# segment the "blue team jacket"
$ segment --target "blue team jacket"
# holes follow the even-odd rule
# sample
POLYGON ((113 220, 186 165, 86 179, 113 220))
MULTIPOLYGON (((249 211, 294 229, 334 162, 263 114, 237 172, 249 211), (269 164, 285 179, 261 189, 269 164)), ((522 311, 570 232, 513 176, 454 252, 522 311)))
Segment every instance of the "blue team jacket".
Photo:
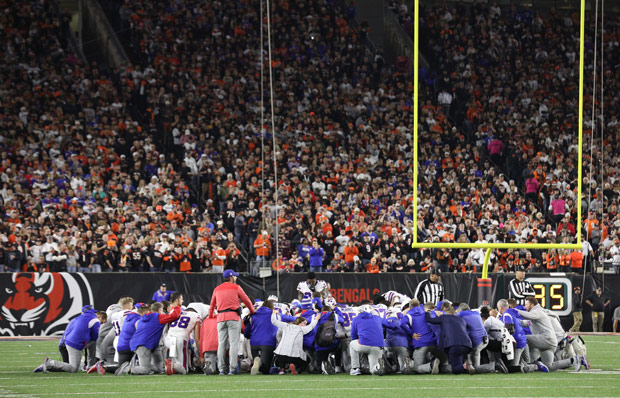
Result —
POLYGON ((135 351, 139 346, 143 346, 151 350, 152 350, 158 346, 166 323, 171 322, 179 317, 181 312, 180 307, 173 307, 174 311, 169 314, 149 313, 141 317, 137 326, 136 331, 130 340, 130 350, 135 351), (163 320, 160 323, 160 316, 163 320))
POLYGON ((59 347, 63 347, 67 345, 65 343, 65 338, 70 332, 73 328, 77 317, 73 319, 72 319, 67 326, 60 340, 58 345, 59 347))
POLYGON ((96 315, 96 311, 93 309, 87 309, 74 320, 72 328, 64 336, 65 345, 73 348, 77 350, 83 350, 90 341, 96 341, 99 335, 100 322, 96 315))
POLYGON ((406 331, 400 328, 400 323, 403 318, 402 314, 398 314, 402 316, 400 318, 393 316, 395 317, 386 318, 388 322, 396 326, 394 329, 389 328, 385 328, 385 347, 410 347, 410 338, 406 331))
POLYGON ((458 313, 458 315, 466 321, 468 333, 472 343, 473 348, 477 346, 482 342, 483 338, 488 336, 482 320, 479 313, 470 310, 466 310, 458 313))
POLYGON ((400 324, 401 328, 407 332, 408 336, 412 336, 413 333, 417 333, 421 334, 421 338, 418 340, 412 340, 414 348, 417 348, 429 346, 436 346, 438 337, 433 332, 432 328, 426 321, 424 310, 422 306, 411 308, 401 320, 400 324))
POLYGON ((384 339, 383 328, 384 326, 391 329, 397 328, 398 326, 368 312, 362 312, 353 320, 351 328, 351 340, 359 340, 360 344, 368 346, 380 347, 384 347, 384 339))
MULTIPOLYGON (((250 339, 250 346, 269 346, 276 347, 276 337, 278 329, 276 326, 271 323, 272 310, 267 307, 260 306, 252 316, 251 321, 246 327, 244 332, 244 336, 250 339)), ((294 317, 286 315, 281 315, 280 318, 283 322, 292 322, 296 319, 294 317)))
POLYGON ((132 312, 126 316, 122 326, 117 345, 117 351, 126 351, 130 350, 130 341, 132 337, 136 331, 136 322, 142 317, 137 313, 132 312))
MULTIPOLYGON (((303 346, 304 350, 309 350, 314 351, 314 341, 318 330, 316 326, 312 331, 308 333, 303 336, 303 346)), ((312 309, 304 311, 301 315, 307 320, 308 324, 311 323, 315 313, 312 309)))
POLYGON ((452 346, 459 345, 466 346, 472 349, 472 343, 467 331, 467 324, 464 319, 456 315, 450 315, 446 314, 433 318, 428 312, 426 315, 426 320, 428 323, 440 325, 441 333, 440 331, 439 346, 442 348, 448 348, 452 346))
POLYGON ((152 299, 152 301, 161 302, 165 300, 169 300, 171 295, 174 292, 167 290, 163 295, 160 290, 158 290, 153 294, 152 299))
POLYGON ((517 318, 518 312, 514 309, 510 308, 499 318, 506 324, 514 323, 515 330, 513 336, 515 339, 517 348, 523 348, 527 345, 527 341, 526 334, 524 329, 521 325, 519 318, 517 318))
MULTIPOLYGON (((519 314, 517 310, 519 310, 526 311, 525 307, 520 305, 519 305, 515 307, 517 308, 509 308, 508 310, 511 315, 517 319, 521 320, 525 319, 519 314)), ((522 326, 523 331, 525 335, 530 335, 532 334, 529 326, 522 326)))

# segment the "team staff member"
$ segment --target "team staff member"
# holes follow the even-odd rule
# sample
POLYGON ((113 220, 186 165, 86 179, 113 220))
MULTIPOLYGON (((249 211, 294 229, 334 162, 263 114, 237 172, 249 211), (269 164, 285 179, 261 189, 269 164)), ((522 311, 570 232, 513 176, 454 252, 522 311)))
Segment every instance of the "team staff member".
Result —
POLYGON ((127 368, 123 365, 119 371, 120 374, 128 373, 136 375, 146 375, 156 373, 160 373, 163 366, 162 360, 162 356, 159 346, 163 331, 166 325, 178 319, 180 315, 181 311, 180 307, 183 303, 183 295, 179 292, 174 292, 171 296, 171 312, 168 314, 163 313, 163 303, 154 303, 150 306, 152 312, 142 316, 138 323, 136 330, 130 341, 130 349, 136 353, 139 362, 139 366, 134 366, 131 360, 127 368))
MULTIPOLYGON (((135 333, 138 323, 142 316, 151 311, 150 306, 145 304, 138 304, 140 305, 135 312, 130 313, 126 318, 122 326, 117 345, 118 359, 118 363, 119 365, 115 372, 120 372, 121 365, 129 362, 134 354, 130 347, 130 343, 131 339, 135 333)), ((110 370, 109 366, 106 370, 110 370)))
POLYGON ((575 286, 574 289, 572 301, 573 309, 572 316, 573 314, 573 324, 569 331, 572 332, 579 332, 581 324, 583 319, 582 312, 583 307, 581 290, 581 286, 575 286))
POLYGON ((218 367, 220 371, 220 375, 225 375, 225 358, 227 345, 229 342, 229 375, 234 375, 237 362, 237 357, 239 350, 239 344, 241 329, 241 322, 240 317, 241 311, 240 304, 240 300, 244 303, 252 315, 255 312, 252 303, 242 288, 235 283, 239 274, 230 269, 223 272, 224 283, 215 288, 210 305, 209 312, 210 319, 214 316, 214 310, 217 310, 218 350, 218 367))
POLYGON ((308 364, 306 353, 303 348, 304 335, 311 333, 315 328, 321 317, 321 310, 315 309, 315 314, 309 325, 307 319, 302 316, 297 317, 293 323, 286 323, 279 320, 279 314, 277 310, 273 310, 271 321, 273 325, 282 330, 282 336, 278 345, 274 352, 277 366, 281 367, 280 374, 284 374, 284 369, 288 363, 291 374, 295 375, 304 370, 308 364))
POLYGON ((159 302, 161 302, 165 300, 170 301, 171 293, 172 295, 173 291, 167 291, 167 286, 165 282, 160 285, 160 289, 155 292, 152 297, 152 301, 159 302))
MULTIPOLYGON (((250 344, 252 355, 254 359, 253 365, 251 369, 251 374, 256 375, 259 371, 263 374, 269 374, 270 369, 273 361, 273 355, 277 342, 276 338, 278 329, 271 321, 272 315, 274 312, 274 302, 271 300, 266 300, 253 316, 251 316, 246 324, 245 329, 244 336, 250 340, 250 344)), ((288 315, 282 315, 278 314, 279 319, 285 323, 294 322, 296 318, 288 315)))
POLYGON ((385 364, 382 356, 384 344, 384 338, 383 327, 394 329, 399 327, 378 316, 373 314, 373 308, 369 305, 362 305, 360 314, 353 320, 351 328, 351 341, 349 344, 349 351, 351 358, 351 375, 360 375, 360 354, 367 354, 369 363, 370 371, 373 375, 383 375, 385 371, 385 364))
POLYGON ((445 301, 440 309, 444 312, 439 311, 435 311, 437 317, 433 318, 429 312, 426 313, 426 321, 431 324, 435 324, 440 325, 440 329, 439 346, 447 352, 453 374, 461 374, 467 372, 470 374, 475 374, 475 369, 467 360, 467 354, 471 351, 472 343, 467 331, 467 324, 465 320, 457 315, 451 303, 445 301))
POLYGON ((436 268, 432 268, 430 272, 429 278, 421 282, 417 287, 414 296, 420 303, 426 303, 431 302, 436 305, 439 302, 444 300, 444 289, 443 285, 440 281, 440 277, 441 271, 436 268))
POLYGON ((586 299, 586 303, 591 307, 592 311, 592 318, 593 332, 603 332, 604 312, 606 307, 609 305, 610 301, 606 296, 602 295, 602 290, 599 286, 593 294, 592 294, 586 299))
POLYGON ((414 372, 421 374, 429 374, 427 373, 439 374, 440 366, 443 362, 443 370, 447 370, 447 356, 437 348, 437 336, 435 336, 430 326, 426 321, 424 308, 417 299, 413 298, 409 303, 410 309, 401 320, 400 327, 407 332, 408 336, 412 336, 412 342, 414 350, 413 354, 414 372), (430 360, 431 354, 438 359, 430 360))
POLYGON ((101 311, 97 311, 90 306, 84 306, 81 314, 77 317, 75 322, 73 322, 71 330, 65 335, 64 340, 68 354, 69 363, 52 360, 49 358, 45 358, 44 363, 34 370, 35 373, 52 371, 59 372, 69 372, 74 373, 78 371, 82 355, 83 350, 89 342, 97 340, 99 333, 99 327, 101 323, 106 321, 107 316, 105 312, 101 311))
POLYGON ((509 298, 514 298, 518 305, 525 305, 525 301, 527 297, 534 297, 535 293, 534 289, 528 281, 524 280, 525 274, 525 268, 520 266, 515 273, 515 278, 509 282, 509 298))
POLYGON ((554 359, 554 354, 557 347, 557 340, 554 329, 549 318, 542 307, 539 304, 537 299, 533 297, 528 297, 525 301, 525 307, 526 311, 520 310, 516 310, 523 319, 531 321, 530 327, 532 334, 526 336, 528 345, 530 352, 530 359, 537 359, 540 355, 541 361, 537 361, 538 370, 544 372, 548 372, 552 367, 554 359))

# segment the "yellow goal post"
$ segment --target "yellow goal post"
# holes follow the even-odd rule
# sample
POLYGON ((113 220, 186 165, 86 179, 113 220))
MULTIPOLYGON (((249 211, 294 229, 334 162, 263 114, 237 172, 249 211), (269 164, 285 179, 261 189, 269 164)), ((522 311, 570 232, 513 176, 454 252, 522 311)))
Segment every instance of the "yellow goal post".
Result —
POLYGON ((580 0, 580 29, 579 52, 579 75, 578 128, 578 153, 577 216, 577 242, 568 244, 554 243, 534 243, 530 244, 522 243, 436 243, 418 242, 417 230, 418 206, 418 125, 419 100, 418 96, 419 82, 419 0, 414 0, 414 71, 413 124, 413 237, 412 248, 476 249, 486 249, 482 273, 482 278, 488 278, 488 266, 492 249, 582 249, 581 234, 581 221, 582 161, 583 103, 584 62, 585 14, 585 0, 580 0))

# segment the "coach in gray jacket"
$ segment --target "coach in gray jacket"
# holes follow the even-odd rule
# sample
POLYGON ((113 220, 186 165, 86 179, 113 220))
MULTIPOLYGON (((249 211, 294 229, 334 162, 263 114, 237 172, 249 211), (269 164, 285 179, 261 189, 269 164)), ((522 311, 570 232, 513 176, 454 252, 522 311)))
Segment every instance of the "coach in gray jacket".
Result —
POLYGON ((525 301, 525 307, 527 311, 518 310, 518 313, 526 320, 531 321, 530 328, 532 334, 526 336, 531 360, 537 360, 540 356, 542 363, 537 363, 539 370, 545 371, 551 371, 568 367, 573 363, 573 359, 569 359, 554 361, 554 354, 558 344, 555 330, 551 320, 544 309, 540 306, 537 299, 533 297, 527 297, 525 301))

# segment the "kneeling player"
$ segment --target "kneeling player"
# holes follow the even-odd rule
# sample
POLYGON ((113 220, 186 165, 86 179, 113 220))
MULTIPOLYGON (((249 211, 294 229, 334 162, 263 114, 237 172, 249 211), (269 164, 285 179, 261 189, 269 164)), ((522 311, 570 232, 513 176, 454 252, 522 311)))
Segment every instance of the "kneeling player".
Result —
POLYGON ((197 312, 191 307, 182 312, 179 318, 170 324, 170 327, 164 341, 166 346, 169 350, 169 358, 166 359, 165 364, 166 375, 170 375, 174 372, 182 374, 187 374, 189 363, 189 342, 192 332, 194 332, 194 338, 196 342, 196 346, 200 348, 200 331, 201 319, 197 312))

